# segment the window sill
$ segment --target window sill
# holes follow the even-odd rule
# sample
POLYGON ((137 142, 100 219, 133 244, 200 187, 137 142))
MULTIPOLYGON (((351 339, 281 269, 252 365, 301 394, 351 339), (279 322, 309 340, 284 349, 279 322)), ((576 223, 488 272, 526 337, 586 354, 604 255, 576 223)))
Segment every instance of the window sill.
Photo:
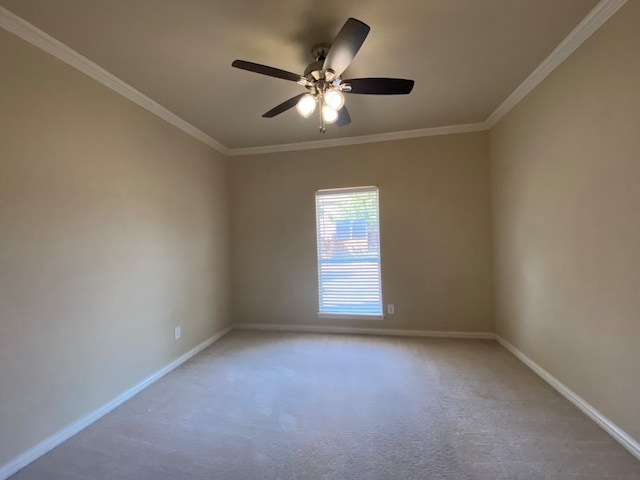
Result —
POLYGON ((384 314, 380 315, 362 315, 340 314, 318 313, 318 318, 331 319, 358 320, 383 320, 385 316, 384 314))

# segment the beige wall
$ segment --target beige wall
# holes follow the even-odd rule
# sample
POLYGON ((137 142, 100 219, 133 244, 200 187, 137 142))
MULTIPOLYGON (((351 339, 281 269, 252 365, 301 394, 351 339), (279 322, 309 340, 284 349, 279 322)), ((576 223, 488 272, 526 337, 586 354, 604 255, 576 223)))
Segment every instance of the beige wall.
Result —
POLYGON ((233 320, 242 323, 304 324, 430 330, 493 331, 492 261, 489 180, 488 139, 486 132, 424 138, 346 147, 232 158, 230 162, 233 271, 232 276, 233 320), (395 303, 396 313, 380 321, 320 320, 316 314, 318 307, 314 194, 317 189, 379 185, 381 236, 382 285, 384 303, 395 303))
POLYGON ((77 71, 0 29, 0 466, 59 429, 99 407, 214 334, 228 324, 228 249, 226 160, 207 147, 77 71), (176 343, 173 338, 174 325, 182 324, 183 338, 176 343))
POLYGON ((640 440, 640 197, 640 22, 640 2, 629 2, 516 108, 492 130, 490 136, 493 185, 497 290, 497 332, 630 434, 640 440))
POLYGON ((637 413, 640 383, 635 367, 640 361, 640 214, 640 134, 640 66, 638 60, 640 2, 631 2, 491 131, 347 147, 232 158, 228 163, 221 155, 50 56, 0 30, 0 372, 0 466, 63 427, 95 409, 220 330, 233 318, 236 322, 459 331, 492 331, 494 327, 493 251, 495 247, 497 332, 635 437, 640 439, 640 418, 637 413), (314 199, 316 189, 378 184, 380 190, 383 302, 396 304, 396 314, 379 321, 318 320, 314 199), (182 340, 172 339, 175 325, 183 326, 182 340), (492 193, 494 226, 491 231, 492 193))

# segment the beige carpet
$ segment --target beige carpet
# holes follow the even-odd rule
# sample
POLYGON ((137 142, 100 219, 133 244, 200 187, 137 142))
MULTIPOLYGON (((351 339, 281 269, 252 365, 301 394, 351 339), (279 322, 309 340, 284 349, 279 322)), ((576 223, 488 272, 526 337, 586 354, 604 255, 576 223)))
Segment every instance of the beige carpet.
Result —
POLYGON ((481 341, 247 332, 235 331, 110 414, 15 475, 11 480, 146 479, 430 479, 640 479, 640 463, 592 422, 495 342, 481 341))

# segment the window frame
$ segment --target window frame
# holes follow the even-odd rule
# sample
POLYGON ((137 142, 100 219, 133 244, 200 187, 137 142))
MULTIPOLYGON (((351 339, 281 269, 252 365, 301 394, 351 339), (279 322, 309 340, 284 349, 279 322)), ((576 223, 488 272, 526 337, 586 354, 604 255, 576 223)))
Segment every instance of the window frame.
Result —
POLYGON ((314 194, 316 223, 315 233, 316 245, 316 250, 317 286, 316 291, 318 296, 317 305, 317 316, 322 319, 367 320, 383 320, 385 317, 382 282, 382 255, 381 232, 380 205, 380 188, 375 185, 365 186, 323 189, 316 190, 314 194), (321 312, 321 294, 320 289, 321 283, 320 279, 321 275, 319 232, 318 196, 345 193, 358 193, 360 192, 376 192, 376 205, 378 224, 378 239, 379 293, 381 314, 371 314, 331 313, 321 312))

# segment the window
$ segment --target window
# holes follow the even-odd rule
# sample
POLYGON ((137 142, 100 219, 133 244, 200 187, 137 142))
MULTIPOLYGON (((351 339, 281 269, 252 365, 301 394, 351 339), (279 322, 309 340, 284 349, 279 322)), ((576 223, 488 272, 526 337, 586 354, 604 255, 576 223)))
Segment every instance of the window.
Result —
POLYGON ((382 316, 378 195, 378 187, 359 187, 344 189, 322 190, 316 192, 316 214, 319 293, 319 315, 324 316, 382 316))

